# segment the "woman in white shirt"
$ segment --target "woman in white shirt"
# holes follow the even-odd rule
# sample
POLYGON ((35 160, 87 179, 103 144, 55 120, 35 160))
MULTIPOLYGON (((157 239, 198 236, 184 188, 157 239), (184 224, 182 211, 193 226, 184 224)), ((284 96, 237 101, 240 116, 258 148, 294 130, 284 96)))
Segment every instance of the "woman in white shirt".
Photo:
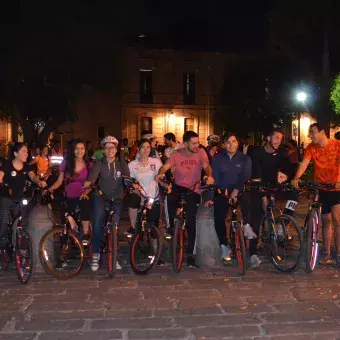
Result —
MULTIPOLYGON (((148 221, 158 227, 160 214, 159 187, 158 183, 154 179, 162 165, 162 162, 156 158, 150 157, 151 147, 151 142, 147 139, 142 139, 138 146, 139 158, 129 163, 128 165, 130 172, 130 176, 136 179, 141 185, 149 197, 155 200, 152 207, 148 214, 148 221)), ((133 233, 135 228, 137 217, 138 207, 140 204, 140 196, 134 195, 131 200, 133 202, 129 208, 129 214, 131 226, 127 233, 133 233)))

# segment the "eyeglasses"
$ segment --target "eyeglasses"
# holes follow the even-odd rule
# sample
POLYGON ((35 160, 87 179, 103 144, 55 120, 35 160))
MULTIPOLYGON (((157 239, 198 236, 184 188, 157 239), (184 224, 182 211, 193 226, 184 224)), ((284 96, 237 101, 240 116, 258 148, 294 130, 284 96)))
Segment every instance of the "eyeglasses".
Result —
POLYGON ((105 147, 105 149, 103 150, 108 151, 113 151, 118 149, 114 146, 112 147, 105 147))

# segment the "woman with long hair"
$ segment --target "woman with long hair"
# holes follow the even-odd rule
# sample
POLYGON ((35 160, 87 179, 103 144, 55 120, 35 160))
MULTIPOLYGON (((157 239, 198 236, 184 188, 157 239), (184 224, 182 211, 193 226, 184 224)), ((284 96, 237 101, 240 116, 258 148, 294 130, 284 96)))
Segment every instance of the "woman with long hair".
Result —
POLYGON ((29 179, 37 184, 42 188, 46 186, 46 182, 39 179, 34 173, 26 162, 28 155, 28 147, 23 143, 15 143, 12 145, 10 159, 3 161, 0 166, 0 184, 6 184, 6 186, 2 187, 0 191, 0 247, 2 243, 1 239, 5 236, 10 210, 13 207, 24 197, 24 188, 27 180, 29 179))
MULTIPOLYGON (((52 192, 60 187, 65 181, 65 191, 67 200, 67 204, 69 212, 74 211, 77 206, 81 209, 80 216, 82 221, 83 231, 83 243, 89 243, 89 230, 91 206, 89 198, 85 192, 86 191, 83 187, 83 183, 87 181, 90 169, 90 163, 87 156, 86 143, 81 140, 74 140, 70 148, 66 159, 61 164, 59 170, 59 176, 57 180, 48 190, 52 192)), ((74 221, 70 219, 71 226, 74 227, 74 221)))
MULTIPOLYGON (((162 162, 157 158, 151 157, 150 155, 152 148, 150 140, 146 139, 142 139, 139 143, 138 148, 139 158, 130 162, 128 165, 131 177, 135 178, 142 186, 149 197, 155 200, 151 210, 148 215, 148 221, 158 227, 160 214, 159 187, 158 183, 154 179, 162 165, 162 162)), ((131 227, 126 233, 131 234, 135 233, 135 228, 137 217, 137 212, 140 205, 141 198, 137 193, 131 195, 130 200, 129 214, 131 227)))

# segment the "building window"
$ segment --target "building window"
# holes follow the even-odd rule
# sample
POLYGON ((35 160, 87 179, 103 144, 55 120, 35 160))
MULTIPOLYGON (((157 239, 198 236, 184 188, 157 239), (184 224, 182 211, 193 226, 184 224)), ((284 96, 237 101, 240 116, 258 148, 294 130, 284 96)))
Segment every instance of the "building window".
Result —
POLYGON ((97 134, 98 138, 102 139, 103 137, 104 139, 105 134, 104 127, 101 126, 97 128, 97 134))
POLYGON ((185 72, 183 75, 183 103, 186 105, 195 104, 195 73, 189 72, 185 72))
POLYGON ((184 121, 184 129, 185 133, 187 131, 195 131, 195 123, 194 118, 185 118, 184 121))
POLYGON ((141 69, 140 72, 140 103, 143 104, 151 104, 153 103, 152 82, 152 70, 146 69, 141 69))
POLYGON ((141 120, 141 135, 147 134, 148 133, 152 133, 152 118, 150 117, 142 117, 141 120))

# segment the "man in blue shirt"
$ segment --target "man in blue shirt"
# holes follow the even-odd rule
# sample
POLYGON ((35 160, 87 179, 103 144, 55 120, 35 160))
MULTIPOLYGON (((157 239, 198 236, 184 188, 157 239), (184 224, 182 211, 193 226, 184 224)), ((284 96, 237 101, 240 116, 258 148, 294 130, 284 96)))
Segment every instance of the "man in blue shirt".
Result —
MULTIPOLYGON (((252 167, 251 159, 246 155, 239 151, 238 152, 239 143, 238 136, 234 133, 230 133, 222 137, 222 141, 224 150, 215 156, 212 161, 213 176, 215 180, 215 184, 225 192, 225 194, 236 200, 243 188, 245 182, 250 179, 251 175, 252 167)), ((216 196, 214 203, 214 219, 216 232, 220 242, 221 248, 221 258, 225 260, 229 259, 230 250, 227 246, 226 227, 225 220, 229 208, 229 204, 223 196, 216 196)), ((241 202, 242 213, 246 223, 244 226, 244 235, 250 239, 258 237, 247 222, 250 207, 248 207, 246 203, 241 202)))

